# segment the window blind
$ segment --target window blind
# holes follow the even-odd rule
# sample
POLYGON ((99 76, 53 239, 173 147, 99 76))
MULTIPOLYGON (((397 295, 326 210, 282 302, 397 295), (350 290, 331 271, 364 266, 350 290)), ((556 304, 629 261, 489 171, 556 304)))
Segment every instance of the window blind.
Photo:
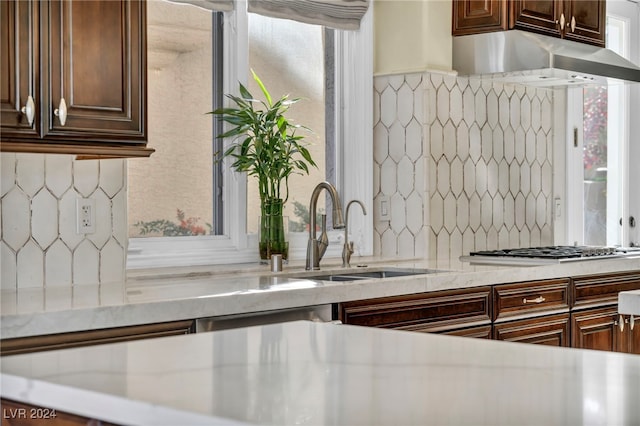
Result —
POLYGON ((172 3, 187 4, 196 6, 205 9, 213 11, 222 12, 226 12, 233 11, 234 7, 234 0, 166 0, 172 3))
POLYGON ((350 30, 359 30, 360 22, 369 7, 369 0, 248 0, 248 11, 270 17, 276 18, 289 19, 311 24, 315 24, 337 29, 350 30))

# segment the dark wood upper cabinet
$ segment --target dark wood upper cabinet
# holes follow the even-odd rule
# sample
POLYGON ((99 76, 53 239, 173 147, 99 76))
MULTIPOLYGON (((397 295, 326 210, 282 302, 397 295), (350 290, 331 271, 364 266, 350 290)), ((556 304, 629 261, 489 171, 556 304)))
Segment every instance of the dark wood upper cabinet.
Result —
POLYGON ((508 23, 507 8, 503 0, 478 0, 460 1, 454 0, 453 5, 453 35, 461 35, 504 30, 508 30, 508 23))
POLYGON ((551 36, 604 47, 605 43, 606 15, 606 0, 498 0, 494 1, 460 0, 453 0, 453 19, 452 32, 454 36, 513 29, 517 29, 544 34, 551 36))
POLYGON ((8 76, 8 82, 2 81, 2 151, 26 152, 64 153, 98 157, 125 157, 148 156, 154 151, 146 147, 146 4, 144 0, 63 0, 37 1, 10 0, 2 2, 2 35, 3 51, 6 43, 10 58, 3 58, 2 67, 3 74, 8 76), (33 124, 29 125, 27 115, 21 108, 26 105, 29 95, 34 99, 35 113, 33 124))

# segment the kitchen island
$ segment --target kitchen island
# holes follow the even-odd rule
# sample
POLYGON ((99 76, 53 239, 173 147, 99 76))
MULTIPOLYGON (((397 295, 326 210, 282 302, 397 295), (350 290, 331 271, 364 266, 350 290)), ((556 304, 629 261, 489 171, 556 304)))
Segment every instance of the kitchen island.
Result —
POLYGON ((565 425, 569 424, 640 425, 640 356, 502 342, 301 321, 221 331, 6 357, 2 358, 2 398, 120 424, 194 424, 419 425, 432 424, 515 425, 565 425))

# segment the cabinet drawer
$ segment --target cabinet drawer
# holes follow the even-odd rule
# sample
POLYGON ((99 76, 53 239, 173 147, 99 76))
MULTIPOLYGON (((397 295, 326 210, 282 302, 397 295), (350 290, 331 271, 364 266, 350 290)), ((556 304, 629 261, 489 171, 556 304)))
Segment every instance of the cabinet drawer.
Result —
POLYGON ((577 277, 573 277, 573 299, 575 308, 579 308, 591 306, 597 306, 617 303, 619 291, 624 291, 640 289, 640 271, 621 273, 596 275, 577 277))
POLYGON ((570 345, 570 313, 555 315, 505 322, 494 326, 494 339, 499 340, 515 342, 538 344, 553 346, 565 347, 570 345))
POLYGON ((532 313, 558 310, 569 309, 569 289, 570 279, 557 279, 534 282, 498 285, 494 287, 494 320, 500 320, 521 315, 531 315, 532 313))
POLYGON ((407 330, 421 331, 423 324, 428 324, 430 331, 442 332, 463 324, 468 326, 486 324, 491 322, 491 287, 479 287, 472 289, 466 289, 381 298, 340 303, 339 318, 343 323, 373 327, 394 328, 401 328, 407 330))

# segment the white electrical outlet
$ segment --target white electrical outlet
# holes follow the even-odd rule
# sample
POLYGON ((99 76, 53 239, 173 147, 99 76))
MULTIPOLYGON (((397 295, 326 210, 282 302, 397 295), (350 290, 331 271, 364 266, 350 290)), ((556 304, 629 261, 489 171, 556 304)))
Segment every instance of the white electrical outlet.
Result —
POLYGON ((76 226, 78 234, 91 234, 95 233, 95 212, 96 206, 95 199, 87 198, 78 198, 76 201, 76 226))

